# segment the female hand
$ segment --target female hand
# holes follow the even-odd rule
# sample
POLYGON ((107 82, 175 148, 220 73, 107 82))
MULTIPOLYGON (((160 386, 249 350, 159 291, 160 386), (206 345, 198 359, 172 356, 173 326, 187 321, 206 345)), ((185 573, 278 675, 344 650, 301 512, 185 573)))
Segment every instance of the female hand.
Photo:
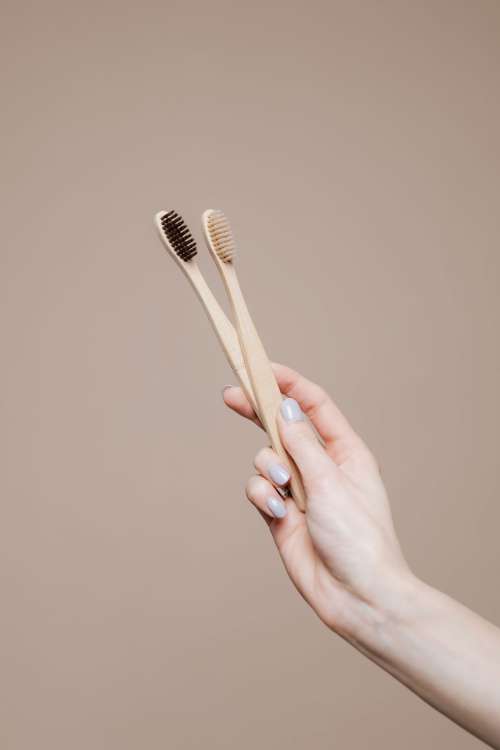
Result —
MULTIPOLYGON (((298 510, 292 499, 283 500, 276 488, 285 487, 289 477, 287 469, 272 448, 263 448, 255 458, 256 474, 247 482, 247 496, 266 518, 288 574, 301 594, 327 625, 348 639, 358 640, 362 634, 360 630, 372 625, 391 604, 391 599, 403 596, 414 580, 403 557, 394 529, 387 497, 377 464, 371 453, 326 393, 318 386, 287 367, 273 365, 279 388, 285 396, 278 419, 283 444, 299 468, 307 495, 307 510, 305 514, 298 510), (308 417, 324 444, 322 445, 305 417, 308 417)), ((260 424, 240 387, 226 387, 223 392, 225 404, 241 415, 260 424)))
MULTIPOLYGON (((324 391, 294 371, 281 365, 273 365, 281 391, 285 395, 278 421, 283 444, 300 469, 307 496, 306 514, 300 513, 291 498, 283 501, 276 489, 287 485, 288 473, 271 448, 263 448, 255 458, 256 475, 248 481, 247 495, 267 521, 289 576, 299 591, 324 622, 377 664, 390 673, 430 704, 472 733, 500 750, 500 630, 456 601, 418 580, 409 569, 396 538, 387 497, 377 464, 368 449, 324 391), (304 415, 308 417, 321 439, 321 444, 304 415)), ((223 393, 225 403, 235 411, 259 424, 241 388, 227 386, 223 393)))

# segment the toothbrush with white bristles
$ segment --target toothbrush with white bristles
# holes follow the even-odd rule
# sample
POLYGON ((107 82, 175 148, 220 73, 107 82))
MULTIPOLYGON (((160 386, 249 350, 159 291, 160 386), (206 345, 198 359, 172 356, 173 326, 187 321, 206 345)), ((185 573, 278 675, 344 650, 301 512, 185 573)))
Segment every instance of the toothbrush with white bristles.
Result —
POLYGON ((235 253, 235 242, 229 222, 221 211, 206 210, 201 218, 208 247, 220 272, 233 308, 240 346, 261 422, 266 430, 272 446, 281 459, 289 465, 291 477, 290 486, 292 495, 298 507, 304 512, 306 504, 306 497, 299 471, 283 447, 277 425, 277 416, 283 398, 270 363, 249 312, 240 287, 234 263, 235 253))

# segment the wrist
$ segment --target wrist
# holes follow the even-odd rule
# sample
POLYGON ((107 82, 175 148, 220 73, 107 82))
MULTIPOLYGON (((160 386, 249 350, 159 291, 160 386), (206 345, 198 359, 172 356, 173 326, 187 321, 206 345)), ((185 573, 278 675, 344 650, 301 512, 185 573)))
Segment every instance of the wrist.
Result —
POLYGON ((500 661, 500 630, 463 605, 408 573, 395 579, 382 596, 367 605, 354 638, 348 638, 355 647, 426 701, 460 725, 494 747, 500 747, 500 726, 498 721, 500 661))
POLYGON ((369 600, 361 603, 358 617, 350 639, 358 647, 376 660, 391 661, 396 655, 401 640, 417 629, 418 620, 428 608, 427 602, 432 598, 433 589, 419 579, 407 568, 380 578, 380 583, 372 593, 369 600))

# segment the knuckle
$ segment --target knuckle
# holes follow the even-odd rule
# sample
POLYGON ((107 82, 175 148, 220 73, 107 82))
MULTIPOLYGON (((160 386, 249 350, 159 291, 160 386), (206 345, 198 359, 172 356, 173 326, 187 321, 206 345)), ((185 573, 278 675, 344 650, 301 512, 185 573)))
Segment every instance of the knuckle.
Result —
POLYGON ((254 466, 257 471, 265 473, 267 468, 270 464, 274 462, 279 461, 279 458, 275 452, 271 447, 264 447, 259 450, 255 457, 254 462, 254 466))
POLYGON ((312 418, 331 400, 329 395, 323 387, 315 383, 311 383, 311 402, 309 408, 306 409, 308 416, 312 418))
POLYGON ((307 483, 311 491, 312 491, 316 494, 323 495, 328 493, 332 486, 332 473, 324 468, 318 468, 318 469, 308 472, 307 479, 307 483))
POLYGON ((266 480, 262 477, 257 475, 252 475, 247 482, 245 490, 247 499, 254 503, 263 493, 265 489, 266 484, 266 480))
POLYGON ((284 434, 287 440, 292 441, 296 441, 303 440, 311 431, 309 426, 306 421, 299 421, 295 422, 291 422, 286 425, 284 430, 284 434))
POLYGON ((254 465, 257 470, 259 470, 265 465, 269 448, 261 448, 255 456, 254 461, 254 465))
POLYGON ((247 481, 245 488, 245 492, 247 499, 251 500, 253 496, 254 492, 254 488, 255 484, 256 476, 251 476, 247 481))
POLYGON ((301 422, 295 424, 291 430, 287 431, 284 441, 295 449, 300 449, 301 446, 316 446, 318 442, 310 426, 305 422, 301 422))
POLYGON ((331 399, 325 389, 321 386, 315 383, 314 386, 314 391, 315 401, 318 407, 323 405, 331 399))

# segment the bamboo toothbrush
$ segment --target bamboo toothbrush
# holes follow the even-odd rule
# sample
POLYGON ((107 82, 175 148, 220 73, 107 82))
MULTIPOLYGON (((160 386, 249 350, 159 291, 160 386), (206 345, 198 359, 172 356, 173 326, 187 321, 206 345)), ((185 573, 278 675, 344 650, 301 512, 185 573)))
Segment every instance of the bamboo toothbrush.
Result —
POLYGON ((188 278, 202 304, 225 353, 227 359, 255 412, 258 416, 258 408, 247 373, 236 331, 215 298, 207 284, 196 262, 197 249, 195 240, 181 216, 174 210, 158 212, 155 217, 155 222, 161 238, 168 251, 188 278))
POLYGON ((274 450, 290 467, 291 478, 290 485, 292 494, 298 507, 304 512, 306 503, 305 493, 299 472, 282 445, 276 421, 282 398, 276 379, 245 302, 239 283, 234 264, 235 250, 235 243, 229 222, 221 211, 206 210, 201 218, 208 247, 220 272, 233 308, 239 340, 246 368, 257 404, 260 420, 265 428, 274 450))

